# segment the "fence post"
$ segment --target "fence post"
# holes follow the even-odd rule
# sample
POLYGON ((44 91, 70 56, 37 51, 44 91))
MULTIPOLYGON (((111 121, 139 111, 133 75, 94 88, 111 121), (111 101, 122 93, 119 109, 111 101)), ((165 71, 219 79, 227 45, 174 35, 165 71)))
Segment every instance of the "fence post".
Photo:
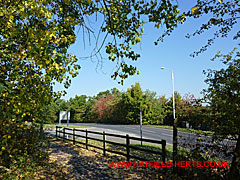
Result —
POLYGON ((166 140, 162 140, 162 158, 164 165, 166 162, 166 140))
POLYGON ((85 141, 86 145, 86 149, 88 149, 88 132, 86 128, 86 143, 85 141))
POLYGON ((57 133, 58 127, 57 125, 56 127, 56 139, 58 139, 57 133))
POLYGON ((129 148, 130 141, 129 136, 130 135, 126 134, 126 147, 127 155, 126 153, 127 157, 127 161, 131 160, 130 159, 130 146, 129 148))
POLYGON ((63 140, 65 140, 65 128, 63 126, 63 140))
POLYGON ((73 128, 73 143, 75 146, 75 128, 73 128))
POLYGON ((105 136, 105 131, 103 131, 103 154, 105 157, 106 153, 106 149, 105 136))

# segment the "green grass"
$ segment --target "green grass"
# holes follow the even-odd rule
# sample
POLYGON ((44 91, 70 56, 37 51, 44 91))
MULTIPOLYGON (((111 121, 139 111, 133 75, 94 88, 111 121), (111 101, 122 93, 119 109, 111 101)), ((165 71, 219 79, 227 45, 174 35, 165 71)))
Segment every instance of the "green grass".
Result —
MULTIPOLYGON (((46 129, 55 129, 57 125, 58 126, 63 127, 67 127, 67 125, 63 125, 51 124, 44 124, 43 128, 46 129)), ((69 125, 68 129, 69 128, 93 128, 89 126, 81 126, 73 125, 69 125)))
MULTIPOLYGON (((210 131, 206 131, 193 129, 187 128, 178 128, 178 131, 190 132, 191 133, 206 134, 210 135, 214 133, 215 132, 210 131)), ((173 129, 173 127, 172 126, 162 125, 145 125, 148 126, 153 127, 157 127, 169 129, 173 129)))

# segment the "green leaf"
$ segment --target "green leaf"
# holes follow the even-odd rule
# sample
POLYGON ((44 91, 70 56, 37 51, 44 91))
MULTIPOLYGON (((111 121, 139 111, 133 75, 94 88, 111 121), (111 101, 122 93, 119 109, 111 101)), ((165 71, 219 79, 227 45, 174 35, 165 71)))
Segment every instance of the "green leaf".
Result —
POLYGON ((0 92, 1 94, 4 90, 4 87, 2 83, 0 83, 0 92))

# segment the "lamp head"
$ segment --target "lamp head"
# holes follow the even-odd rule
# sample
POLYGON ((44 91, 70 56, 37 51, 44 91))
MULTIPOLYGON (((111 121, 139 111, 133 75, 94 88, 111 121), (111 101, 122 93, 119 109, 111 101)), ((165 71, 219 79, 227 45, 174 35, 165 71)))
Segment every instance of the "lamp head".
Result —
POLYGON ((161 67, 161 69, 167 69, 165 67, 161 67))

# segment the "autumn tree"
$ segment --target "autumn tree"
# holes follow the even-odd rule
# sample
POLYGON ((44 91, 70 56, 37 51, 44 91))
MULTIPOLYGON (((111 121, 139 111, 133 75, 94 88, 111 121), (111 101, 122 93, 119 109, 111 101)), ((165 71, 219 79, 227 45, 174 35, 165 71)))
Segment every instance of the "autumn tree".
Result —
POLYGON ((223 59, 223 63, 227 65, 227 68, 216 71, 217 70, 210 70, 206 72, 207 76, 206 84, 207 83, 209 87, 205 91, 205 97, 211 108, 213 113, 214 118, 214 122, 215 131, 216 135, 219 135, 225 138, 227 137, 231 140, 236 140, 236 147, 234 151, 233 156, 232 163, 229 175, 232 179, 240 175, 240 119, 239 115, 240 113, 240 109, 239 105, 240 99, 240 55, 236 48, 235 50, 226 55, 219 55, 219 57, 223 59))
POLYGON ((203 122, 202 118, 205 118, 205 116, 203 116, 204 107, 202 107, 201 100, 202 99, 197 99, 193 94, 187 93, 182 97, 181 101, 178 102, 176 106, 176 110, 178 118, 178 121, 179 123, 186 122, 190 123, 191 126, 193 126, 193 128, 200 128, 203 126, 203 122))
POLYGON ((114 112, 116 109, 116 104, 118 103, 118 99, 116 95, 112 95, 112 94, 105 97, 103 97, 97 100, 94 106, 95 111, 98 116, 98 118, 97 122, 104 123, 109 123, 114 124, 112 123, 117 123, 116 119, 118 118, 116 117, 114 117, 114 112))
POLYGON ((12 157, 8 153, 12 153, 11 144, 13 145, 15 135, 8 136, 10 132, 16 132, 5 127, 12 126, 21 129, 25 120, 34 122, 39 118, 41 113, 47 105, 51 103, 54 97, 59 97, 65 93, 64 91, 60 92, 54 92, 53 87, 55 83, 63 84, 66 89, 71 85, 71 78, 76 77, 80 68, 75 55, 67 52, 68 47, 76 41, 76 27, 83 29, 83 39, 85 39, 85 32, 96 41, 94 43, 93 53, 89 57, 97 56, 101 56, 100 51, 104 48, 109 56, 109 60, 116 62, 116 69, 113 74, 113 79, 119 78, 124 79, 136 73, 136 68, 125 63, 125 59, 137 60, 140 56, 132 50, 132 46, 140 42, 143 32, 144 18, 150 22, 153 22, 158 29, 160 25, 168 31, 172 31, 183 18, 176 6, 170 0, 146 2, 142 0, 136 1, 123 0, 123 1, 90 0, 78 1, 39 0, 35 1, 25 0, 27 1, 0 1, 0 55, 0 103, 1 101, 0 112, 1 122, 0 126, 5 128, 1 130, 1 135, 4 139, 1 143, 2 151, 5 157, 12 157), (95 16, 100 25, 99 32, 103 37, 103 41, 99 40, 100 35, 95 33, 86 19, 91 19, 95 16))

